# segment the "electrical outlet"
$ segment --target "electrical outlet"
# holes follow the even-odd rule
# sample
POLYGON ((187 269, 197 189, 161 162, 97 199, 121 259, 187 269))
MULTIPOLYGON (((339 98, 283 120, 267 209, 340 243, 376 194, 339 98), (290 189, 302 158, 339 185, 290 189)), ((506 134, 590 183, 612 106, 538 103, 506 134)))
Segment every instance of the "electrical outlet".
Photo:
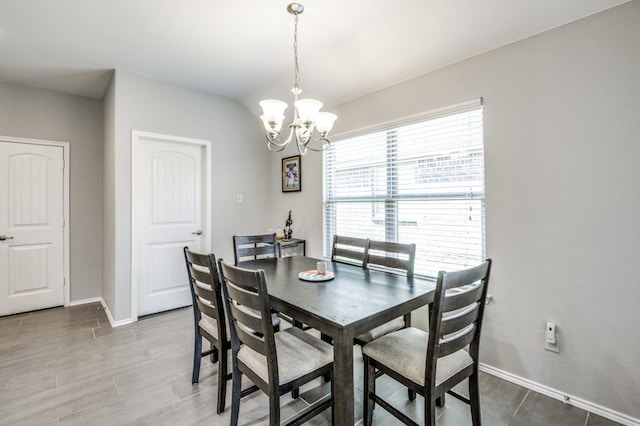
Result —
POLYGON ((239 192, 236 196, 236 203, 243 203, 243 195, 240 193, 239 192))

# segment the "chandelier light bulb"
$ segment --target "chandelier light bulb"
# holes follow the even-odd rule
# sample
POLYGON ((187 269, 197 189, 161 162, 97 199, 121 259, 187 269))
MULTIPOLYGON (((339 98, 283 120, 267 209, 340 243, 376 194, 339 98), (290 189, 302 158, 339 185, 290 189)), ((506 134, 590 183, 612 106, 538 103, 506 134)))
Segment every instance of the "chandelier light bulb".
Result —
POLYGON ((263 110, 263 114, 261 117, 266 130, 271 131, 279 132, 282 126, 284 119, 284 112, 287 107, 287 103, 277 100, 264 100, 259 103, 263 110))
POLYGON ((319 111, 323 104, 319 101, 311 99, 303 99, 295 102, 295 107, 298 113, 298 116, 303 123, 311 122, 315 122, 319 113, 319 111))
POLYGON ((316 130, 320 133, 322 137, 326 136, 332 128, 334 123, 338 116, 329 112, 320 112, 316 119, 316 130))

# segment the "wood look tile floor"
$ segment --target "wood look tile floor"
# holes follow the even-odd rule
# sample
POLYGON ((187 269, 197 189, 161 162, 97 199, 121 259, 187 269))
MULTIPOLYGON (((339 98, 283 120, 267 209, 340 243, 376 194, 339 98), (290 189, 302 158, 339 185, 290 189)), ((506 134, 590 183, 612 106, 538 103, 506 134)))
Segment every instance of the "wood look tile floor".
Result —
MULTIPOLYGON (((191 385, 193 338, 193 319, 191 307, 145 317, 133 324, 112 329, 101 305, 95 303, 67 308, 56 308, 0 318, 0 425, 192 425, 204 423, 222 426, 229 423, 231 384, 228 383, 227 409, 223 415, 215 414, 217 367, 203 358, 199 385, 191 385)), ((617 424, 603 418, 486 374, 482 374, 481 381, 483 424, 488 425, 565 425, 608 426, 617 424)), ((405 390, 386 376, 378 380, 378 390, 418 422, 422 422, 423 400, 419 396, 414 403, 407 400, 405 390)), ((294 400, 288 395, 281 399, 283 420, 330 391, 329 384, 318 381, 303 387, 300 398, 294 400)), ((262 425, 268 422, 268 400, 259 392, 242 400, 239 422, 244 425, 262 425)), ((471 424, 469 409, 466 405, 450 397, 438 414, 438 426, 462 426, 471 424)), ((355 398, 356 412, 361 418, 362 396, 362 358, 357 349, 354 361, 356 392, 355 398)), ((375 412, 374 425, 394 425, 399 423, 379 407, 375 412)), ((330 409, 310 421, 310 425, 330 425, 330 409)))

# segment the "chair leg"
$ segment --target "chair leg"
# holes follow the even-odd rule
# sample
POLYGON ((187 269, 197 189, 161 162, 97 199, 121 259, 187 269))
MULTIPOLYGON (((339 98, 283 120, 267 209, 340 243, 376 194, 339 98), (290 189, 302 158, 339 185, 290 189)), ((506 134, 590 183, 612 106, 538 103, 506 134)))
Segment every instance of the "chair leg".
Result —
POLYGON ((280 426, 280 396, 277 391, 269 393, 269 422, 270 426, 280 426))
POLYGON ((241 383, 242 373, 234 366, 232 376, 232 396, 231 411, 230 426, 237 426, 238 422, 241 394, 241 383))
POLYGON ((408 399, 411 401, 415 401, 416 399, 416 392, 410 389, 408 389, 408 399))
POLYGON ((473 426, 480 426, 481 424, 480 396, 479 387, 478 372, 477 369, 469 378, 469 395, 471 410, 472 420, 473 426))
POLYGON ((211 343, 212 348, 211 359, 212 364, 214 364, 218 361, 219 357, 219 353, 218 348, 214 347, 213 343, 211 343))
POLYGON ((192 376, 192 384, 197 384, 199 381, 199 375, 201 362, 202 352, 202 339, 200 335, 196 334, 194 342, 194 354, 192 376))
POLYGON ((299 388, 295 388, 291 390, 291 395, 293 399, 295 399, 299 398, 299 388))
POLYGON ((435 412, 436 400, 430 395, 425 395, 424 408, 424 412, 425 426, 436 426, 436 410, 435 412))
MULTIPOLYGON (((218 393, 217 414, 222 414, 224 411, 226 403, 227 374, 227 355, 225 350, 222 350, 218 362, 218 393)), ((219 351, 216 349, 215 353, 218 354, 219 351)))
POLYGON ((370 358, 364 355, 364 381, 363 386, 364 390, 363 405, 363 409, 364 425, 368 426, 372 426, 373 411, 375 407, 375 402, 368 396, 375 393, 375 385, 376 375, 375 368, 370 363, 370 358))
MULTIPOLYGON (((327 343, 332 344, 333 344, 333 339, 329 336, 323 333, 321 333, 321 340, 327 343)), ((325 383, 327 383, 331 381, 331 373, 328 373, 323 376, 323 378, 325 383)))

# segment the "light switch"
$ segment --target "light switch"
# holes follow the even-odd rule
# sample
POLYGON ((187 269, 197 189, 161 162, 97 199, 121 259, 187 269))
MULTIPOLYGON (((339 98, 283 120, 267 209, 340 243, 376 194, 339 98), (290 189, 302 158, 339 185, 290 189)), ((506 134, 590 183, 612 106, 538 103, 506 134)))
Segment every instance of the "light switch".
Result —
POLYGON ((545 338, 546 336, 546 342, 550 344, 554 344, 556 343, 555 330, 555 323, 549 321, 547 324, 545 338))

